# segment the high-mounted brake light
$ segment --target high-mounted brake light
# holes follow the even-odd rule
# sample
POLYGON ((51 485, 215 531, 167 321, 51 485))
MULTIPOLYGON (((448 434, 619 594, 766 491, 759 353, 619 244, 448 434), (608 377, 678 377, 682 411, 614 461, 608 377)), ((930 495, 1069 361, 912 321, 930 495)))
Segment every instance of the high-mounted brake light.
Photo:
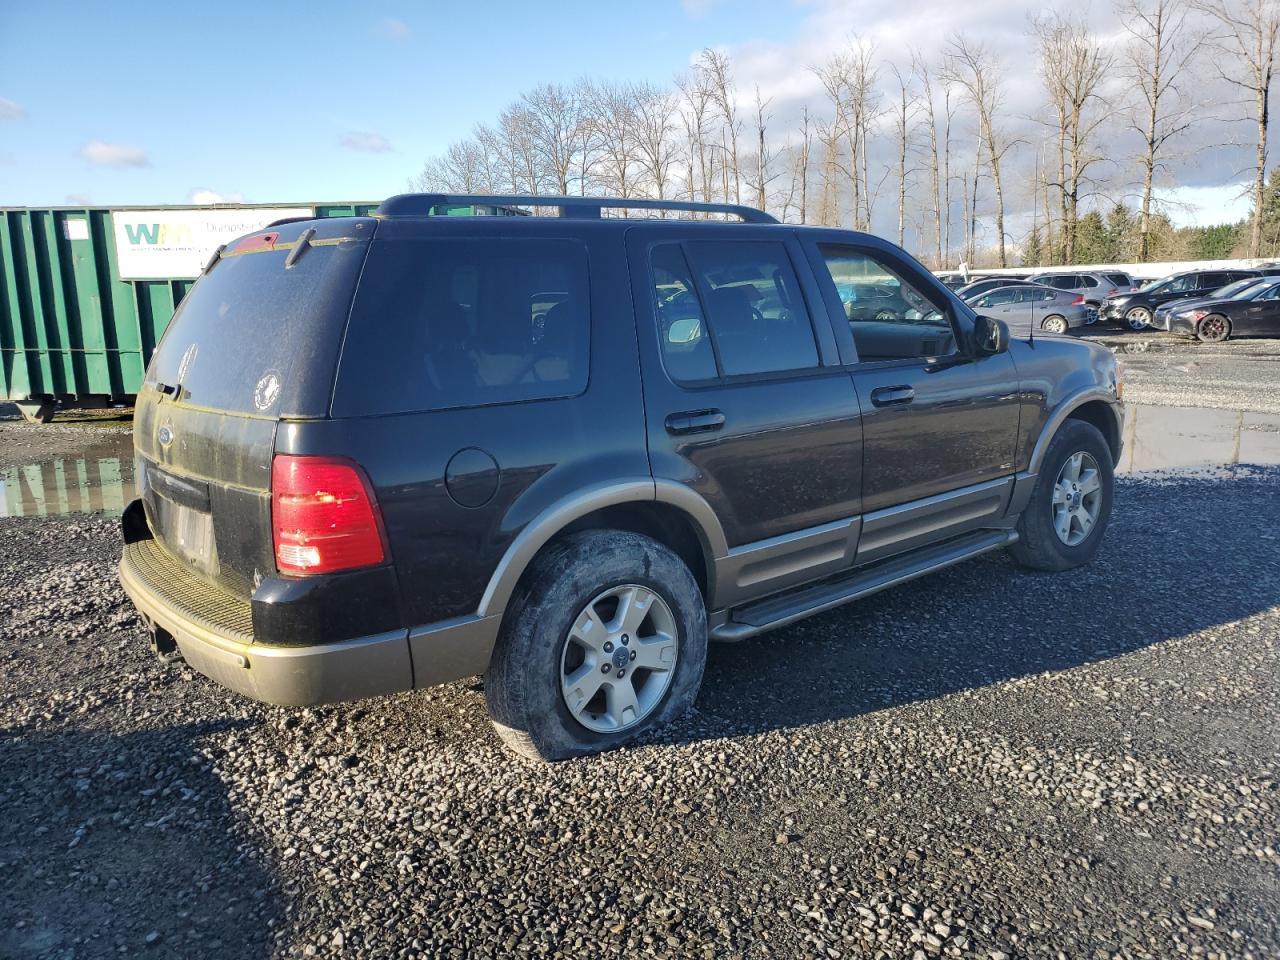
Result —
POLYGON ((272 522, 276 564, 281 573, 296 575, 314 575, 375 565, 383 562, 386 556, 385 541, 378 509, 372 489, 360 468, 350 460, 310 456, 276 455, 272 468, 272 522))

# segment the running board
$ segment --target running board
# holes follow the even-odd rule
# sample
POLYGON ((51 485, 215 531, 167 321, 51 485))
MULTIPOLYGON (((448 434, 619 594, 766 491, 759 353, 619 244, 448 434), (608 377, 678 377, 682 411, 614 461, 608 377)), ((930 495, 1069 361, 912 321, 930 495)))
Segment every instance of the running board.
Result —
POLYGON ((824 581, 732 610, 728 621, 710 629, 711 639, 718 641, 739 641, 782 626, 942 569, 987 552, 1007 547, 1019 538, 1015 530, 987 530, 967 534, 937 545, 885 560, 865 568, 856 569, 836 580, 824 581))

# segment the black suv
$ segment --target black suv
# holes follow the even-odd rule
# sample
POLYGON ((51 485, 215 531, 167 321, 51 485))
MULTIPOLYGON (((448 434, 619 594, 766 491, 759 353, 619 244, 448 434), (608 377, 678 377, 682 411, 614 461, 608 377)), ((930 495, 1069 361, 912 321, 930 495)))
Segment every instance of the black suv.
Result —
POLYGON ((557 759, 617 744, 685 712, 699 690, 709 639, 737 641, 999 547, 1036 569, 1064 570, 1092 559, 1108 521, 1123 416, 1113 354, 1063 337, 1011 342, 1002 322, 976 316, 902 249, 859 232, 785 225, 752 208, 632 200, 404 195, 384 202, 377 217, 281 223, 224 248, 186 297, 154 355, 136 409, 135 438, 140 498, 125 510, 121 582, 149 625, 156 650, 258 700, 295 705, 368 697, 484 674, 489 711, 503 740, 525 755, 557 759), (471 202, 536 205, 560 216, 434 217, 436 209, 471 202), (901 313, 862 318, 841 297, 871 287, 891 290, 901 313), (656 206, 745 220, 602 218, 608 211, 656 206))
POLYGON ((1110 296, 1103 300, 1099 309, 1100 318, 1138 331, 1152 325, 1157 306, 1174 300, 1198 297, 1241 279, 1261 276, 1261 270, 1220 269, 1193 271, 1175 274, 1147 284, 1132 292, 1110 296))

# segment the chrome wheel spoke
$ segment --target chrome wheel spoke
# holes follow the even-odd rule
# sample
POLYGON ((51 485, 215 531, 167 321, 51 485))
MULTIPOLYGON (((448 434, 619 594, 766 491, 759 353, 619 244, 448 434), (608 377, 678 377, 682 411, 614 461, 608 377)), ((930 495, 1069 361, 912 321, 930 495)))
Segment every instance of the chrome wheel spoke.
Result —
POLYGON ((1069 541, 1071 521, 1071 513, 1064 509, 1057 516, 1055 520, 1055 527, 1060 538, 1065 542, 1069 541))
POLYGON ((596 695, 606 678, 593 660, 588 660, 570 676, 564 678, 563 686, 566 704, 573 715, 577 717, 596 695))
POLYGON ((597 613, 593 604, 587 606, 578 617, 571 632, 571 637, 577 639, 585 646, 593 650, 597 650, 601 648, 608 637, 609 629, 597 613))
POLYGON ((1099 490, 1101 485, 1098 469, 1091 469, 1083 472, 1079 480, 1080 491, 1083 495, 1087 495, 1099 490))
POLYGON ((632 679, 628 676, 619 681, 611 682, 606 690, 606 704, 607 714, 615 728, 626 727, 636 722, 640 717, 640 707, 632 679))
POLYGON ((676 646, 674 638, 668 635, 660 633, 653 636, 633 641, 632 647, 636 655, 632 668, 644 668, 652 670, 670 670, 674 665, 676 646))
POLYGON ((649 612, 654 596, 652 592, 640 586, 630 586, 619 598, 617 612, 610 626, 615 633, 622 633, 633 636, 638 632, 649 612))

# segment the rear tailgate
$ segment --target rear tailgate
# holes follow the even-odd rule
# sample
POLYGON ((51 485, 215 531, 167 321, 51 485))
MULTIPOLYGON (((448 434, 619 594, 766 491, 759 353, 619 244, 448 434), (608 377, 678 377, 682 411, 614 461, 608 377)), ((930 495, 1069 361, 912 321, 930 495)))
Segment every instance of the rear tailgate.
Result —
POLYGON ((239 596, 248 597, 261 578, 275 574, 271 526, 270 478, 276 432, 284 420, 327 417, 334 376, 354 292, 376 222, 368 219, 337 219, 289 224, 251 236, 232 245, 197 282, 181 304, 151 362, 138 400, 134 424, 137 479, 149 526, 160 543, 191 572, 239 596))

